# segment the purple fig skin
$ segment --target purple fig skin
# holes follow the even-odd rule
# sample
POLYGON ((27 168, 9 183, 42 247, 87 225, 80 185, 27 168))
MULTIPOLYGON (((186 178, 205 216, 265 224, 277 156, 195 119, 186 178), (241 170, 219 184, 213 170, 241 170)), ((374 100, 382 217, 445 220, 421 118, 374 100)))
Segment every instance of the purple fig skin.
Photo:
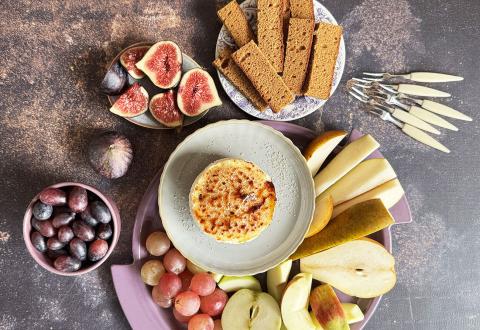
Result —
POLYGON ((112 132, 106 132, 94 138, 91 142, 88 149, 88 155, 91 165, 97 172, 106 177, 112 179, 118 178, 125 175, 131 163, 133 156, 133 152, 131 143, 125 136, 112 132))
POLYGON ((101 84, 100 90, 107 95, 119 95, 125 87, 127 80, 127 73, 125 69, 119 64, 121 63, 115 62, 105 76, 101 84))

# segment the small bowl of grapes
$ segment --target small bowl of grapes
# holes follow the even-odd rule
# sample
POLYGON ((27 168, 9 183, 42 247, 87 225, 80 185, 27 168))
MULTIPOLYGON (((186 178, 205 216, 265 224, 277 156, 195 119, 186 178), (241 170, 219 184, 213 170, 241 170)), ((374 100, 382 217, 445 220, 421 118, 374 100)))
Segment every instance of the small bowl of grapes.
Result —
POLYGON ((118 209, 112 200, 93 187, 79 183, 66 182, 49 186, 36 195, 30 203, 24 216, 23 229, 24 240, 28 250, 37 263, 51 272, 59 275, 72 276, 88 273, 101 265, 111 254, 119 239, 121 223, 118 209))

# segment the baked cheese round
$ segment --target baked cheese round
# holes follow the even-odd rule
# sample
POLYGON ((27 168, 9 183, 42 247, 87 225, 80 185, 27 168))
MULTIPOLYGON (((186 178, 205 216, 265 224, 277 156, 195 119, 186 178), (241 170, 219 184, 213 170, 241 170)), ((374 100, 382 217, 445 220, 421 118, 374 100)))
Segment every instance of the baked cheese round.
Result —
POLYGON ((192 186, 190 194, 190 207, 192 216, 203 232, 213 237, 219 241, 230 243, 244 243, 257 237, 272 222, 276 201, 275 187, 268 175, 253 163, 238 159, 220 159, 208 166, 196 179, 192 186))

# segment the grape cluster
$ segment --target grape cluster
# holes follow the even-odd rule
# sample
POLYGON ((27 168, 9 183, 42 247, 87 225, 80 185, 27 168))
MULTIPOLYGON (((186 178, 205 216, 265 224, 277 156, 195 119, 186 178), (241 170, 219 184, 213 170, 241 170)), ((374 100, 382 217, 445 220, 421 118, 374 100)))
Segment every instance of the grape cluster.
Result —
POLYGON ((46 254, 52 261, 55 268, 60 271, 67 272, 75 272, 82 267, 87 267, 105 257, 109 248, 113 231, 111 222, 112 216, 107 206, 95 196, 82 187, 75 186, 68 189, 48 188, 39 193, 39 199, 32 207, 33 216, 31 220, 32 230, 30 236, 32 244, 38 251, 46 254))

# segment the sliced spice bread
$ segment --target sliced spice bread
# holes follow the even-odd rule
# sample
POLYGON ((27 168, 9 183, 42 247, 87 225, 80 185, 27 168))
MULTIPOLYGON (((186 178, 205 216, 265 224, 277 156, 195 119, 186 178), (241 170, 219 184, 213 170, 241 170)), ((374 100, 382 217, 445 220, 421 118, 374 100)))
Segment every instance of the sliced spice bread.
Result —
POLYGON ((308 69, 310 55, 314 29, 314 20, 297 18, 291 18, 289 22, 289 26, 286 50, 286 55, 283 73, 283 78, 287 86, 297 95, 303 94, 303 85, 308 69))
POLYGON ((283 0, 257 0, 257 7, 258 11, 257 20, 257 30, 258 46, 263 53, 269 60, 276 71, 277 72, 282 72, 284 59, 284 47, 283 24, 283 0))
POLYGON ((282 109, 293 101, 295 97, 291 90, 286 86, 282 78, 278 75, 266 56, 262 53, 257 45, 252 41, 247 44, 232 54, 232 57, 236 63, 250 80, 262 97, 269 105, 273 112, 280 112, 282 109))
POLYGON ((250 41, 254 39, 254 35, 244 13, 238 4, 236 0, 233 0, 226 5, 217 12, 219 18, 225 26, 233 38, 237 46, 241 47, 250 41))
POLYGON ((306 85, 305 95, 326 100, 330 95, 337 57, 339 51, 339 47, 342 35, 342 28, 341 26, 324 23, 320 23, 317 28, 314 39, 313 53, 311 57, 310 70, 307 78, 306 85))
POLYGON ((296 18, 312 19, 314 20, 315 19, 314 14, 314 9, 313 0, 290 0, 290 5, 291 17, 296 18))
POLYGON ((232 59, 231 55, 233 51, 229 48, 225 48, 219 55, 219 57, 212 63, 235 87, 237 89, 260 111, 264 111, 267 107, 267 103, 263 99, 250 81, 232 59))

